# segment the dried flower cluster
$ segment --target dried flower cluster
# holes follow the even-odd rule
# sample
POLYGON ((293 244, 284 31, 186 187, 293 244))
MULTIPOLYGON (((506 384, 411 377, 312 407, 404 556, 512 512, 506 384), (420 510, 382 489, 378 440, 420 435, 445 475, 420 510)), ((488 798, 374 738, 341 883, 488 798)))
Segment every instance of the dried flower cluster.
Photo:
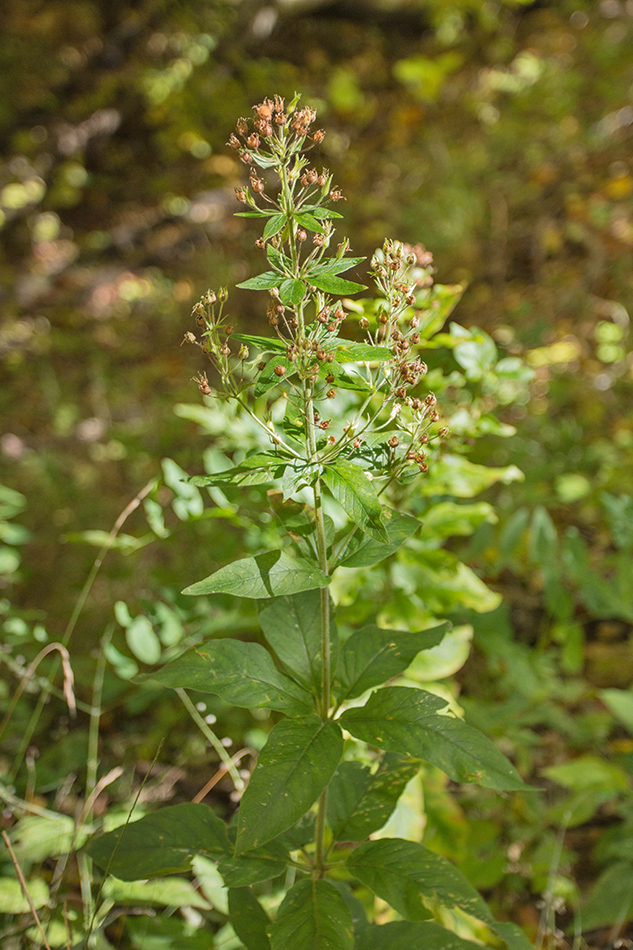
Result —
MULTIPOLYGON (((432 256, 425 248, 387 240, 371 261, 380 299, 372 309, 347 300, 365 287, 339 276, 364 260, 350 257, 347 239, 331 249, 335 219, 341 217, 331 206, 344 197, 327 169, 312 168, 306 153, 325 138, 322 130, 311 131, 317 115, 310 107, 299 108, 297 96, 287 107, 282 97, 275 96, 253 106, 253 119, 240 118, 228 143, 250 168, 248 185, 236 188, 237 199, 249 209, 240 215, 261 219, 265 226, 255 245, 265 252, 269 269, 239 286, 268 293, 266 315, 274 337, 268 342, 239 334, 233 348, 223 312, 226 290, 217 294, 221 305, 216 313, 216 295, 209 291, 193 309, 196 325, 204 329, 201 342, 187 333, 186 339, 199 344, 222 379, 225 392, 250 407, 246 392, 252 386, 257 397, 279 384, 303 419, 309 459, 325 464, 341 456, 361 462, 372 474, 398 477, 412 465, 426 473, 429 459, 421 447, 448 434, 447 427, 436 428, 439 418, 435 396, 421 388, 427 368, 415 349, 424 342, 418 329, 421 319, 416 296, 432 287, 432 256), (344 322, 359 311, 364 339, 353 342, 340 335, 344 322), (250 362, 247 344, 255 344, 263 353, 250 362), (311 438, 311 431, 330 429, 327 438, 311 438), (345 399, 338 414, 335 401, 342 391, 345 399), (275 176, 272 189, 266 178, 271 170, 275 176), (351 405, 350 392, 359 393, 355 406, 351 405)), ((202 393, 208 396, 211 387, 204 373, 195 379, 202 393)), ((285 446, 282 435, 273 430, 270 439, 281 453, 285 446)), ((264 419, 269 434, 273 424, 264 419)))

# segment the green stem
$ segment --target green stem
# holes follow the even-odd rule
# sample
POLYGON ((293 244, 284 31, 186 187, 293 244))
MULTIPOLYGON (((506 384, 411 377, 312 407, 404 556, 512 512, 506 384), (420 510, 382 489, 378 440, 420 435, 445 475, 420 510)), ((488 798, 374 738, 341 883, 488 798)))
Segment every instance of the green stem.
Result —
POLYGON ((241 791, 244 787, 244 783, 230 756, 214 732, 210 728, 198 712, 194 704, 184 689, 178 688, 176 691, 194 721, 215 750, 232 779, 236 790, 241 791))
MULTIPOLYGON (((330 632, 330 612, 329 591, 327 587, 320 590, 321 618, 321 648, 322 670, 320 705, 321 716, 325 720, 329 718, 331 693, 331 655, 330 632)), ((327 551, 320 479, 318 477, 313 487, 318 559, 319 568, 324 574, 328 574, 327 551)), ((327 800, 327 787, 319 797, 315 836, 315 872, 318 877, 323 877, 326 856, 325 831, 327 800)), ((304 384, 304 397, 306 428, 306 438, 310 461, 317 458, 316 438, 314 424, 313 384, 306 380, 304 384)))

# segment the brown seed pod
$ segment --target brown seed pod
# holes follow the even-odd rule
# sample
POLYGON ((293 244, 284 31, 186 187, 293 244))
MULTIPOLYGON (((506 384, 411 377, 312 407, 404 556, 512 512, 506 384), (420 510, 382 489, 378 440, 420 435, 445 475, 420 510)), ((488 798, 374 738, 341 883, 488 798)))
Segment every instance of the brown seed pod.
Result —
POLYGON ((283 377, 286 373, 286 369, 285 367, 281 365, 277 365, 274 370, 275 374, 279 377, 283 377))

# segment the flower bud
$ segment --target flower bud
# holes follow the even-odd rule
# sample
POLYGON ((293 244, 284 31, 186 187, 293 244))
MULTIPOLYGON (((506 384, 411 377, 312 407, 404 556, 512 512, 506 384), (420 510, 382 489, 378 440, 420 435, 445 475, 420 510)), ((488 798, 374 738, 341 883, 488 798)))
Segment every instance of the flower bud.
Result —
POLYGON ((281 365, 277 365, 274 370, 275 374, 279 377, 283 377, 286 373, 286 369, 285 367, 281 365))
POLYGON ((308 239, 307 238, 307 232, 302 228, 298 228, 296 236, 299 242, 303 242, 308 239))
POLYGON ((327 397, 328 399, 332 399, 336 397, 336 391, 334 388, 330 388, 327 393, 327 397))

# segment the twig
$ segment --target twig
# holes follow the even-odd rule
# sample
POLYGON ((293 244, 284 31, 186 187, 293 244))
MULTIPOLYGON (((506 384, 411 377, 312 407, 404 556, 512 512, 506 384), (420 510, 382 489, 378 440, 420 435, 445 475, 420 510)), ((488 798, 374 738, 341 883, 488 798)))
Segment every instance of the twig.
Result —
MULTIPOLYGON (((193 804, 202 802, 208 793, 221 779, 228 771, 228 765, 223 763, 212 777, 195 796, 192 800, 193 804)), ((252 753, 251 748, 243 748, 231 757, 231 763, 235 765, 247 754, 252 753)))
POLYGON ((23 894, 29 905, 30 910, 43 941, 44 946, 47 950, 51 950, 36 910, 29 893, 25 879, 17 859, 6 831, 2 830, 2 837, 9 852, 18 877, 23 894))

